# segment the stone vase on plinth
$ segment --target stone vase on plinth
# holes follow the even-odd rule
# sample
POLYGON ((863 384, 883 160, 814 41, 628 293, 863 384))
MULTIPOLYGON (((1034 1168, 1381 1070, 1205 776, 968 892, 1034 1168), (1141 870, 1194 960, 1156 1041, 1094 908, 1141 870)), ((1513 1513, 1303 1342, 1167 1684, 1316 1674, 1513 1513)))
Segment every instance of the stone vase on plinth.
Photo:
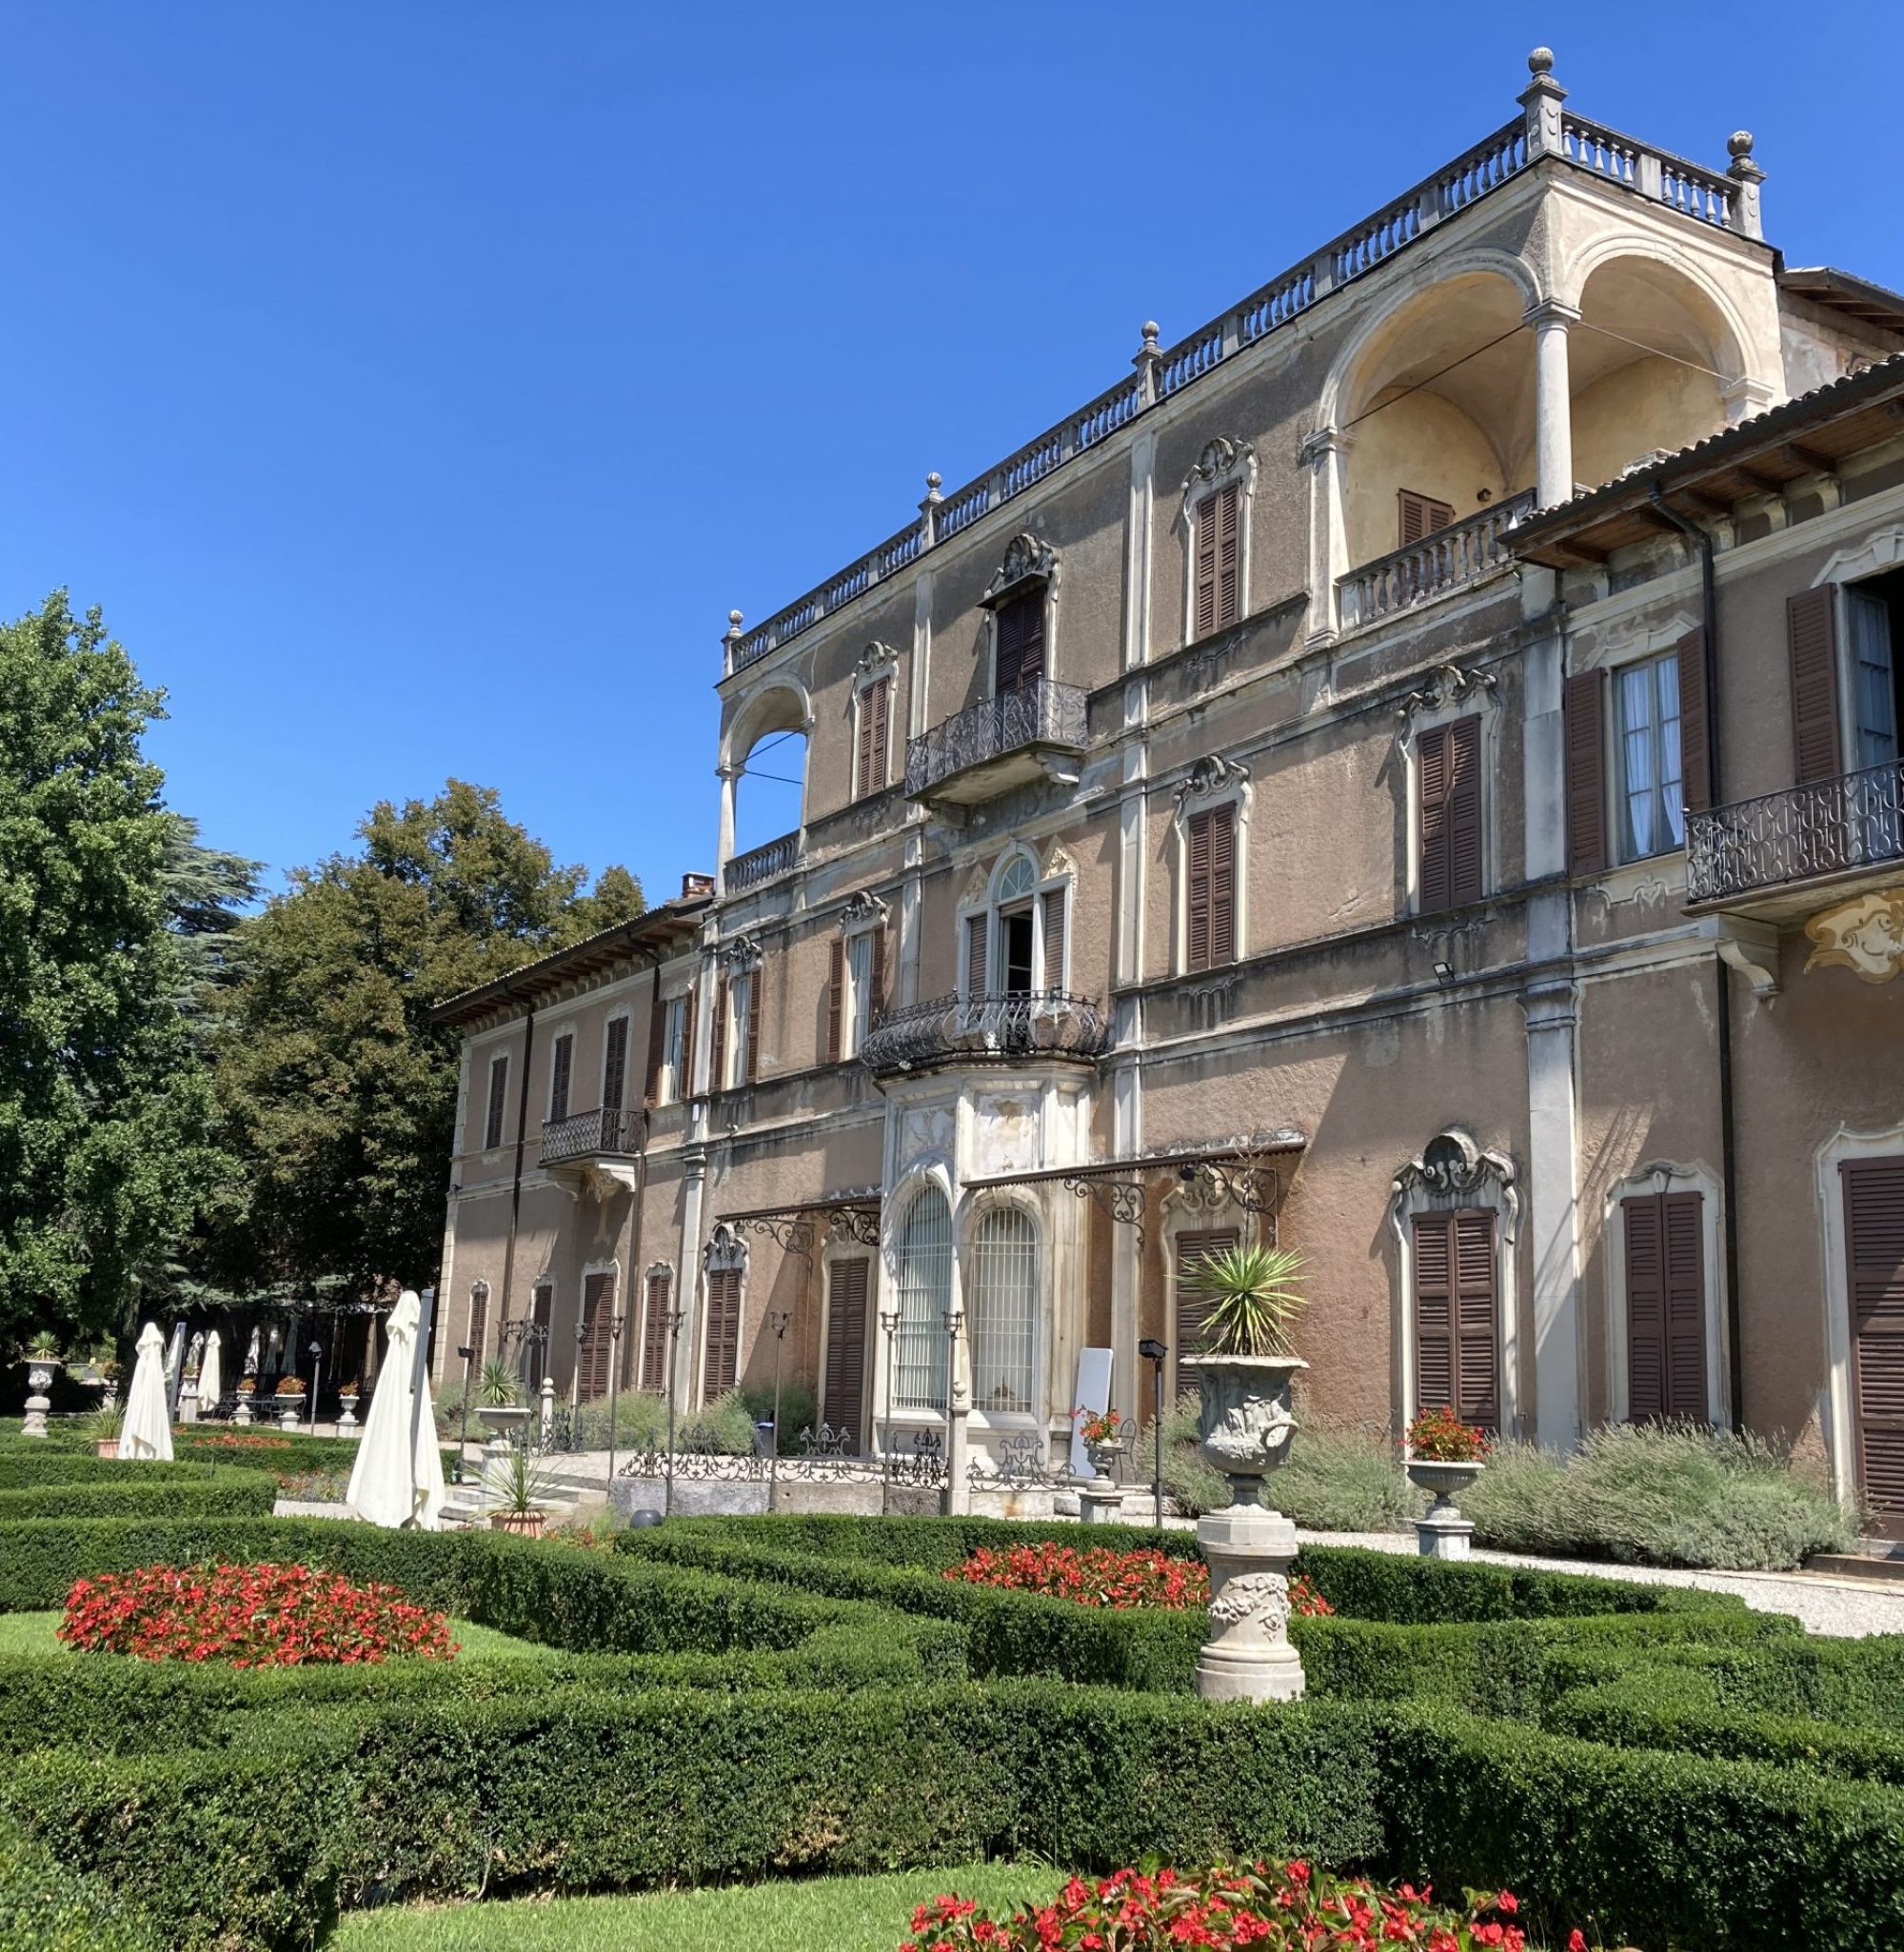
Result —
POLYGON ((52 1379, 55 1358, 29 1357, 27 1361, 29 1393, 25 1402, 22 1433, 24 1437, 46 1438, 49 1434, 47 1419, 50 1406, 49 1392, 52 1379))
POLYGON ((1115 1483, 1112 1474, 1115 1464, 1124 1446, 1119 1441, 1087 1445, 1087 1452, 1095 1476, 1080 1482, 1081 1521, 1087 1524, 1116 1524, 1121 1521, 1124 1490, 1115 1483))
POLYGON ((1415 1484, 1432 1494, 1434 1501, 1428 1513, 1415 1522, 1420 1554, 1442 1559, 1468 1559, 1474 1524, 1462 1517, 1453 1501, 1476 1483, 1484 1467, 1481 1460, 1437 1460, 1411 1458, 1406 1463, 1406 1474, 1415 1484))
POLYGON ((1198 1658, 1197 1691, 1205 1700, 1284 1701, 1301 1696, 1306 1684, 1299 1656, 1288 1638, 1288 1573, 1298 1549, 1294 1523, 1264 1502, 1264 1479, 1284 1462, 1297 1426, 1291 1406, 1292 1379, 1306 1364, 1294 1356, 1206 1355, 1185 1360, 1198 1371, 1200 1389, 1200 1451, 1229 1484, 1232 1503, 1200 1518, 1197 1536, 1211 1573, 1210 1635, 1198 1658))

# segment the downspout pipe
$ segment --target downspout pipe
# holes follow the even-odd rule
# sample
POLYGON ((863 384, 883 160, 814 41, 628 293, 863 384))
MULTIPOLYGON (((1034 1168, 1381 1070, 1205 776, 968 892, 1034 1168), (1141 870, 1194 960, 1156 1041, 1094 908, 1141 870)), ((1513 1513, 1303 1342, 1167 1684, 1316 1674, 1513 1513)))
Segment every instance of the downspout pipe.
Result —
MULTIPOLYGON (((1736 1163, 1731 992, 1724 958, 1715 957, 1715 1016, 1718 1075, 1730 1424, 1735 1433, 1744 1428, 1741 1311, 1737 1226, 1736 1163)), ((1656 482, 1649 489, 1650 506, 1698 549, 1700 562, 1703 658, 1706 697, 1707 806, 1722 806, 1721 717, 1718 679, 1718 629, 1714 541, 1710 531, 1671 507, 1656 482)))
MULTIPOLYGON (((630 1221, 627 1289, 621 1305, 625 1325, 633 1325, 643 1300, 640 1266, 644 1227, 644 1212, 647 1184, 648 1117, 644 1085, 642 1110, 641 1143, 636 1159, 637 1181, 630 1221)), ((660 950, 645 946, 636 946, 647 958, 652 975, 650 1011, 651 1024, 661 1007, 661 979, 662 958, 660 950)), ((618 1346, 615 1357, 618 1382, 626 1365, 626 1354, 618 1346)), ((610 1450, 615 1447, 610 1430, 610 1450)))
MULTIPOLYGON (((499 1328, 509 1320, 509 1305, 513 1267, 518 1236, 522 1187, 526 1152, 526 1120, 536 1017, 536 1006, 531 1003, 527 1008, 522 1060, 522 1075, 519 1089, 519 1110, 515 1145, 509 1223, 507 1231, 498 1319, 499 1328)), ((505 992, 512 997, 516 992, 505 992)))

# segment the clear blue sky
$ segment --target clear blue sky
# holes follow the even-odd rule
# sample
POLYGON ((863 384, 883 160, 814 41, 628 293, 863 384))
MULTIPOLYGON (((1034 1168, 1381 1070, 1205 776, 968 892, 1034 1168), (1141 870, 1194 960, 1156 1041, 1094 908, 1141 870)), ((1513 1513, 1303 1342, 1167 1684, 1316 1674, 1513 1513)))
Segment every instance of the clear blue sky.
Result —
POLYGON ((1529 46, 1546 39, 1578 110, 1716 167, 1735 127, 1757 133, 1768 236, 1789 254, 1904 286, 1890 82, 1904 65, 1904 10, 1858 10, 1202 5, 646 6, 579 0, 15 1, 7 10, 0 180, 11 276, 0 331, 0 608, 17 615, 61 583, 104 612, 174 714, 152 739, 175 803, 217 843, 288 867, 335 850, 375 799, 429 793, 450 773, 484 783, 564 860, 627 862, 657 898, 713 859, 717 643, 730 607, 757 622, 902 525, 934 468, 954 487, 1117 378, 1152 316, 1168 343, 1512 116, 1529 46))

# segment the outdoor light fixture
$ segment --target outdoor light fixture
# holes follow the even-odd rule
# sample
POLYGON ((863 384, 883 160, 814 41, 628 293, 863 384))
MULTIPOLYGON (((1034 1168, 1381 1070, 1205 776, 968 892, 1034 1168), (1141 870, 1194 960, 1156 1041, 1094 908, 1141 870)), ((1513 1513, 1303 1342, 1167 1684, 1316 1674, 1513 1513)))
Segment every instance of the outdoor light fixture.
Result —
POLYGON ((1160 1532, 1163 1529, 1164 1515, 1162 1484, 1163 1478, 1162 1424, 1163 1407, 1163 1365, 1169 1351, 1162 1342, 1153 1337, 1140 1339, 1138 1348, 1139 1355, 1153 1364, 1154 1521, 1160 1532))
POLYGON ((772 1424, 772 1446, 769 1456, 769 1505, 771 1509, 772 1489, 777 1480, 777 1463, 779 1450, 782 1364, 783 1338, 792 1319, 792 1311, 788 1309, 770 1310, 767 1320, 775 1338, 774 1398, 772 1424))
POLYGON ((316 1432, 318 1390, 321 1374, 322 1344, 314 1337, 307 1348, 307 1353, 313 1358, 313 1369, 311 1386, 310 1430, 313 1436, 316 1432))
POLYGON ((1445 960, 1437 960, 1432 966, 1438 979, 1444 986, 1453 984, 1457 973, 1453 965, 1445 960))

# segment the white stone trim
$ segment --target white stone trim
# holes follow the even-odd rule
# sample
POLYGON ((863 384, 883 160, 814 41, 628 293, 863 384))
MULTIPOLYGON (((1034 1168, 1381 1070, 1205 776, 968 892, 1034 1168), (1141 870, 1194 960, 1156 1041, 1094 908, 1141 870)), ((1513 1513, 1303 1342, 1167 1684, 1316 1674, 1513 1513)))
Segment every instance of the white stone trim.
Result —
POLYGON ((1180 488, 1180 504, 1176 525, 1182 553, 1181 645, 1187 647, 1198 640, 1195 627, 1196 572, 1199 508, 1231 484, 1239 487, 1238 616, 1235 624, 1220 626, 1210 636, 1236 627, 1250 616, 1253 508, 1258 471, 1257 458, 1252 444, 1219 435, 1209 440, 1180 488))
POLYGON ((1418 1214, 1475 1209, 1494 1212, 1500 1435, 1520 1435, 1522 1421, 1518 1370, 1518 1316, 1517 1248, 1522 1204, 1517 1167, 1508 1153, 1482 1148, 1462 1126, 1449 1125, 1418 1156, 1400 1166, 1392 1184, 1387 1218, 1396 1243, 1393 1304, 1397 1327, 1398 1365, 1392 1391, 1398 1428, 1405 1428, 1421 1406, 1414 1396, 1417 1355, 1413 1304, 1413 1219, 1418 1214))
POLYGON ((1173 975, 1210 974, 1241 963, 1249 957, 1249 838, 1255 794, 1249 767, 1240 762, 1218 754, 1197 761, 1175 787, 1171 828, 1172 869, 1171 971, 1173 975), (1206 971, 1191 972, 1188 963, 1188 927, 1190 879, 1188 825, 1191 816, 1228 805, 1235 807, 1234 871, 1235 937, 1233 957, 1206 971))
POLYGON ((1904 565, 1904 525, 1894 524, 1868 534, 1859 545, 1835 549, 1812 579, 1811 587, 1837 586, 1835 600, 1839 722, 1838 734, 1842 771, 1855 768, 1857 699, 1849 605, 1849 588, 1904 565))
POLYGON ((1623 1202, 1628 1198, 1667 1192, 1695 1191, 1701 1196, 1702 1286, 1705 1299, 1706 1421, 1718 1427, 1727 1424, 1725 1386, 1727 1345, 1722 1243, 1722 1189, 1718 1180, 1704 1164, 1656 1160, 1636 1167, 1608 1187, 1602 1201, 1602 1235, 1606 1255, 1608 1420, 1615 1423, 1626 1422, 1631 1414, 1627 1356, 1628 1312, 1623 1202))
POLYGON ((1859 1493, 1851 1367, 1853 1325, 1849 1289, 1848 1245, 1839 1165, 1846 1161, 1904 1155, 1904 1120, 1890 1127, 1858 1132, 1842 1125, 1819 1146, 1815 1156, 1815 1185, 1819 1211, 1826 1379, 1819 1404, 1821 1428, 1835 1492, 1843 1504, 1854 1504, 1859 1493))

